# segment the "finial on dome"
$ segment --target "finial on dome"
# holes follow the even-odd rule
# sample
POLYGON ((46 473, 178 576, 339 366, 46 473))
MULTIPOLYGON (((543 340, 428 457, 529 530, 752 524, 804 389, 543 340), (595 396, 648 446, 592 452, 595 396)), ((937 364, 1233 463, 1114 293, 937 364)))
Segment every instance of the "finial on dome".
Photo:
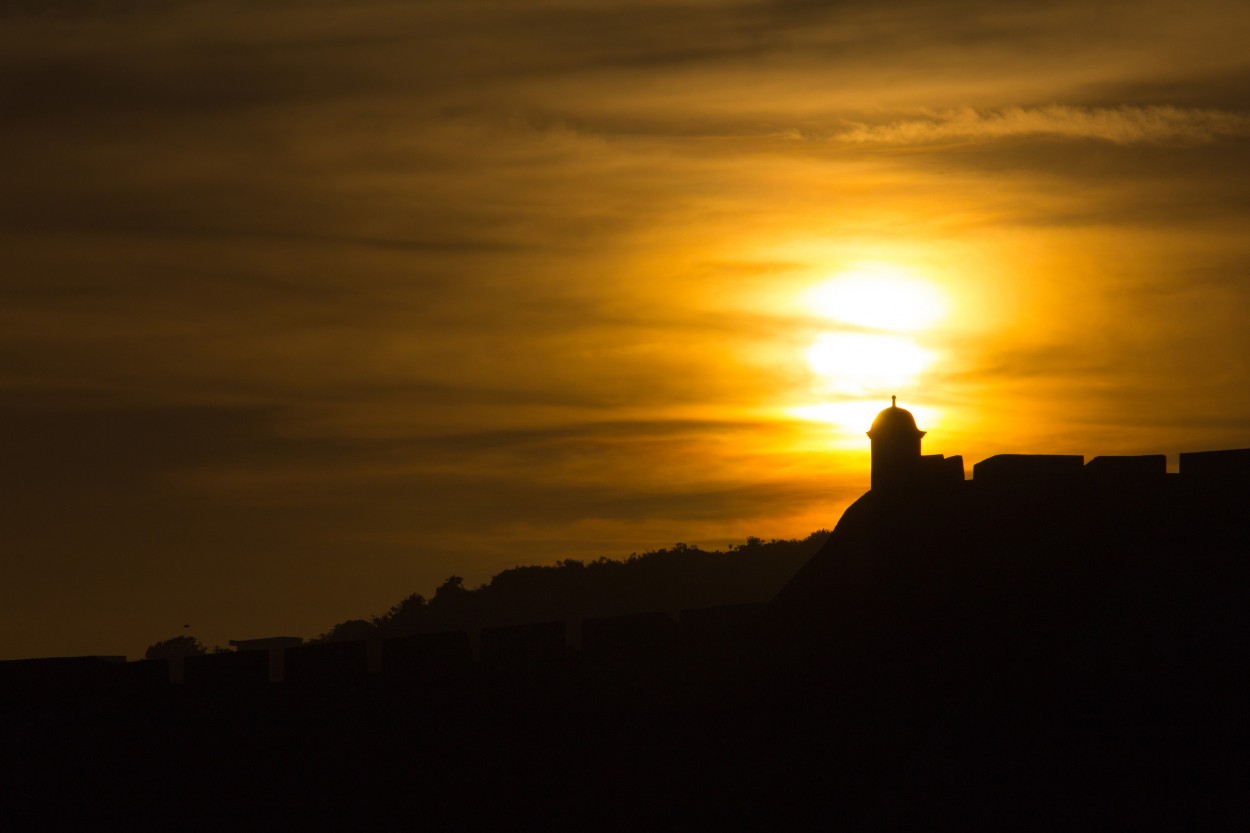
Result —
POLYGON ((891 400, 891 407, 896 407, 896 396, 892 395, 891 400))

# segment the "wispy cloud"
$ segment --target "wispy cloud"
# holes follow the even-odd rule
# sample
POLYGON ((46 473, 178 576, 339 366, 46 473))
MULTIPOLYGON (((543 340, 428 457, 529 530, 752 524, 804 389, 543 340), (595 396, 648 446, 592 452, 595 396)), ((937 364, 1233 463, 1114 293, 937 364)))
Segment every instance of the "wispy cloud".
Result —
POLYGON ((1147 143, 1205 143, 1224 137, 1250 135, 1250 117, 1222 110, 1153 106, 1079 107, 1062 105, 1011 107, 989 110, 966 108, 940 111, 917 118, 904 119, 876 125, 859 124, 835 135, 835 141, 858 144, 909 145, 1006 139, 1022 137, 1048 137, 1066 139, 1095 139, 1124 145, 1147 143))

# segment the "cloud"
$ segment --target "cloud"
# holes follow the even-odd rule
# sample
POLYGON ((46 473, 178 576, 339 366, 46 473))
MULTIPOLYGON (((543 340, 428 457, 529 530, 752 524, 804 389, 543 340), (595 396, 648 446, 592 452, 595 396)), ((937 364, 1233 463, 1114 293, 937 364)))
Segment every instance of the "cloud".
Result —
POLYGON ((1198 109, 1161 106, 1076 107, 1062 104, 1036 107, 1010 107, 992 110, 956 109, 942 111, 927 117, 901 120, 879 125, 859 124, 835 135, 834 140, 852 144, 913 145, 974 141, 987 141, 1025 137, 1048 137, 1064 139, 1094 139, 1120 144, 1207 143, 1221 138, 1250 136, 1250 117, 1217 109, 1198 109))
MULTIPOLYGON (((7 546, 25 560, 10 584, 35 616, 47 599, 25 588, 77 574, 74 604, 140 649, 168 621, 220 622, 220 638, 325 626, 455 573, 472 576, 540 558, 621 554, 650 545, 744 534, 793 535, 827 524, 863 486, 863 458, 827 450, 833 428, 789 425, 770 416, 811 393, 803 353, 822 322, 785 301, 861 258, 905 261, 978 302, 926 399, 953 417, 934 427, 935 450, 991 454, 1077 412, 1100 420, 1073 433, 1076 451, 1154 408, 1140 442, 1152 451, 1187 397, 1152 406, 1158 390, 1183 390, 1205 414, 1250 413, 1221 389, 1244 390, 1244 220, 1249 209, 1245 38, 1231 15, 1206 6, 1128 6, 773 0, 375 2, 180 0, 141 4, 19 1, 0 9, 0 152, 12 160, 0 213, 0 426, 8 431, 7 546), (1018 403, 1018 419, 955 444, 958 416, 990 410, 989 400, 1018 403)), ((97 650, 66 637, 46 652, 97 650)))

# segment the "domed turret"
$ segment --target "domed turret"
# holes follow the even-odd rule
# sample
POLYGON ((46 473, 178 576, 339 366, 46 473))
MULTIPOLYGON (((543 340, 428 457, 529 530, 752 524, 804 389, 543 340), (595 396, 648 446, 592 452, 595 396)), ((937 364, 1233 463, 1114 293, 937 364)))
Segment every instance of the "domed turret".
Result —
POLYGON ((872 461, 871 486, 872 490, 887 489, 908 484, 917 480, 921 458, 921 438, 927 433, 918 429, 913 414, 896 406, 896 397, 892 396, 892 405, 878 414, 867 434, 871 440, 871 457, 872 461))
POLYGON ((909 411, 896 406, 896 397, 892 397, 892 406, 880 412, 874 420, 870 430, 867 434, 870 438, 876 435, 883 435, 896 432, 922 436, 926 433, 918 429, 913 414, 909 411))

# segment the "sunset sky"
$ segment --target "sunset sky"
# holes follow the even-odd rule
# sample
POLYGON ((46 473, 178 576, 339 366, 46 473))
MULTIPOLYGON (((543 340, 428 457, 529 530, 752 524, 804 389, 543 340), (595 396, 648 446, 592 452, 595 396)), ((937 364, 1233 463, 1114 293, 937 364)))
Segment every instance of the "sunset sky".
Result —
POLYGON ((1250 8, 1244 2, 1024 3, 422 0, 418 2, 13 2, 0 5, 0 144, 4 157, 0 206, 0 498, 0 658, 81 653, 129 653, 189 629, 207 644, 279 634, 314 635, 339 621, 373 614, 456 573, 473 586, 512 565, 620 556, 681 541, 712 547, 754 536, 795 538, 832 524, 868 484, 867 427, 892 394, 917 415, 928 452, 965 455, 967 466, 996 452, 1169 453, 1250 445, 1250 8))

